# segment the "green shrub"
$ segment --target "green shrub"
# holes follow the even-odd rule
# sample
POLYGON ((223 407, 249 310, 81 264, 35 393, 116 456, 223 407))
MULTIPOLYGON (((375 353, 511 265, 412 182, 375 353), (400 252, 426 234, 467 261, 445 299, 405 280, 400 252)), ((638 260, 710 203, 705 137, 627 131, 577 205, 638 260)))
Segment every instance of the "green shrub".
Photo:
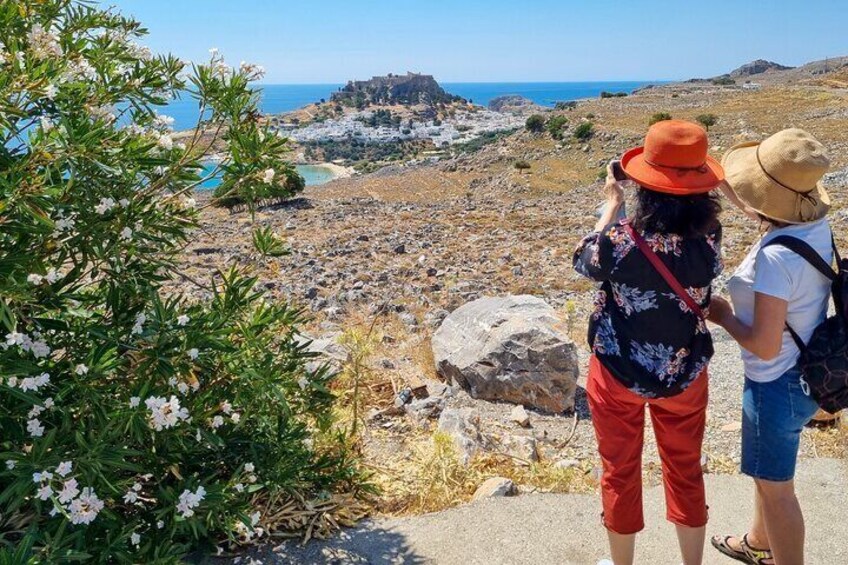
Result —
POLYGON ((565 116, 559 115, 554 115, 549 118, 546 124, 546 129, 554 140, 561 140, 564 135, 563 131, 569 120, 565 116))
POLYGON ((700 123, 709 131, 710 127, 714 126, 718 121, 718 117, 714 114, 708 113, 710 114, 702 114, 697 116, 695 120, 700 123))
POLYGON ((519 160, 514 163, 515 170, 516 169, 520 171, 528 170, 532 167, 531 166, 526 160, 519 160))
POLYGON ((544 130, 545 124, 545 120, 543 116, 539 114, 533 114, 526 119, 525 126, 527 130, 534 133, 538 133, 544 130))
MULTIPOLYGON (((286 145, 256 120, 256 95, 248 85, 262 73, 255 65, 228 68, 219 54, 191 69, 173 56, 155 56, 134 41, 144 33, 139 23, 87 3, 68 0, 20 0, 0 3, 0 225, 0 320, 5 338, 0 363, 0 560, 32 554, 32 562, 172 563, 191 550, 258 536, 282 503, 302 508, 356 488, 360 472, 332 426, 328 368, 307 368, 312 359, 297 332, 303 320, 300 310, 270 300, 257 290, 259 281, 231 269, 206 282, 180 269, 179 255, 192 238, 199 217, 192 196, 213 143, 229 155, 222 165, 228 195, 249 200, 281 182, 286 145), (155 113, 173 95, 197 99, 208 136, 188 135, 183 146, 171 136, 168 118, 155 113), (173 289, 195 289, 193 295, 176 294, 173 289)), ((286 251, 271 233, 257 232, 258 262, 286 251)))
POLYGON ((594 113, 587 113, 585 116, 586 119, 591 120, 595 118, 596 117, 594 113))
POLYGON ((604 99, 605 98, 626 97, 628 94, 625 92, 615 92, 615 93, 607 91, 602 91, 600 94, 600 98, 604 99))
POLYGON ((672 115, 667 112, 657 112, 650 117, 648 124, 650 126, 661 121, 672 120, 672 115))
POLYGON ((712 84, 724 86, 725 85, 735 85, 736 81, 728 76, 721 76, 723 77, 718 77, 712 80, 712 84))
POLYGON ((573 133, 575 139, 583 141, 590 139, 594 133, 594 124, 591 122, 583 122, 576 127, 573 133))
POLYGON ((555 104, 555 110, 571 110, 577 107, 577 101, 557 101, 555 104))

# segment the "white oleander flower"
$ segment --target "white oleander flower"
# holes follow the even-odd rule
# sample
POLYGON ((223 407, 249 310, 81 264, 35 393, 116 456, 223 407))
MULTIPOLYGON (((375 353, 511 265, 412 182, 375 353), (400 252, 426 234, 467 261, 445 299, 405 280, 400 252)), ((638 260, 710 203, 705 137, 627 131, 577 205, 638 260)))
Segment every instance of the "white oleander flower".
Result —
POLYGON ((130 537, 130 541, 132 545, 138 546, 140 543, 141 538, 139 534, 137 533, 133 533, 130 537))
MULTIPOLYGON (((47 344, 42 340, 33 340, 30 345, 29 350, 36 358, 43 358, 49 355, 51 351, 47 344)), ((49 381, 49 375, 48 378, 49 381)))
POLYGON ((42 437, 45 430, 44 426, 40 422, 36 417, 27 421, 27 431, 30 433, 31 437, 42 437))
POLYGON ((57 269, 50 269, 45 277, 48 283, 53 284, 59 280, 59 275, 56 270, 57 269))
POLYGON ((161 529, 164 528, 164 522, 160 520, 161 521, 157 521, 156 525, 157 529, 161 529))
POLYGON ((115 207, 115 201, 111 198, 105 197, 101 199, 99 204, 95 206, 95 210, 98 214, 102 215, 106 213, 115 207))
POLYGON ((35 377, 27 377, 20 380, 20 389, 23 391, 38 391, 43 386, 49 384, 50 378, 49 374, 43 373, 35 377))
POLYGON ((42 25, 36 24, 30 30, 27 35, 27 40, 31 51, 36 59, 41 60, 61 57, 64 53, 57 36, 53 33, 44 29, 42 25))
POLYGON ((180 406, 179 399, 173 395, 167 400, 163 397, 152 397, 145 400, 145 404, 150 411, 150 426, 157 431, 173 427, 181 421, 186 421, 189 417, 188 410, 180 406))
POLYGON ((72 461, 63 461, 57 466, 56 471, 57 474, 62 477, 66 477, 72 470, 72 461))
POLYGON ((131 408, 135 408, 139 406, 140 402, 140 398, 136 396, 132 396, 129 401, 129 405, 131 408))
POLYGON ((173 149, 174 145, 173 138, 168 134, 163 134, 158 137, 157 142, 157 146, 162 149, 168 151, 173 149))
POLYGON ((182 517, 187 518, 194 515, 194 509, 197 508, 205 497, 206 492, 204 486, 199 486, 195 492, 193 493, 187 489, 183 491, 179 498, 179 501, 176 507, 182 517))
POLYGON ((196 360, 199 356, 199 351, 197 348, 193 348, 188 351, 189 356, 192 360, 196 360))
POLYGON ((189 392, 189 387, 187 383, 183 382, 179 382, 177 386, 178 391, 183 395, 185 395, 189 392))
POLYGON ((53 488, 48 484, 40 487, 36 495, 40 500, 45 501, 49 499, 53 494, 53 488))
POLYGON ((38 274, 33 273, 28 275, 27 280, 30 284, 37 286, 42 284, 43 280, 44 277, 38 274))
POLYGON ((138 493, 132 490, 128 490, 123 497, 123 501, 128 504, 135 503, 138 499, 138 493))
POLYGON ((244 470, 249 473, 250 473, 254 472, 255 468, 254 464, 252 463, 246 463, 244 467, 244 470))
POLYGON ((132 238, 133 234, 133 230, 129 227, 124 227, 120 234, 120 238, 123 240, 128 240, 132 238))
POLYGON ((49 117, 45 116, 41 116, 39 120, 41 129, 45 133, 49 132, 55 128, 55 124, 53 122, 49 117))
POLYGON ((45 409, 41 406, 36 405, 32 407, 28 413, 27 417, 31 419, 33 418, 37 418, 44 410, 45 409))
POLYGON ((240 420, 241 417, 239 413, 233 413, 230 417, 232 422, 235 424, 237 424, 241 421, 240 420))
POLYGON ((244 490, 244 486, 242 483, 238 483, 234 485, 234 487, 237 492, 242 493, 244 490))
POLYGON ((220 407, 221 411, 225 414, 230 414, 232 410, 232 405, 228 400, 227 402, 226 400, 221 403, 220 407))
POLYGON ((63 504, 69 504, 79 493, 78 483, 76 479, 72 478, 64 482, 63 487, 58 496, 59 501, 63 504))
POLYGON ((146 315, 140 312, 136 317, 134 327, 133 325, 132 332, 134 334, 141 334, 143 331, 143 325, 146 321, 146 315))
POLYGON ((121 198, 118 202, 119 205, 123 207, 127 207, 131 204, 130 203, 129 199, 125 198, 121 198))
POLYGON ((67 509, 71 515, 71 522, 74 524, 90 524, 97 516, 104 506, 103 501, 99 499, 94 491, 89 487, 82 489, 82 494, 71 502, 67 509))
POLYGON ((298 380, 298 386, 302 389, 300 390, 305 390, 309 385, 309 381, 305 376, 301 376, 298 380))
POLYGON ((13 376, 7 379, 7 386, 11 388, 13 388, 17 386, 18 382, 18 378, 13 376))
POLYGON ((220 427, 224 424, 224 420, 222 416, 218 415, 217 415, 212 418, 210 425, 213 429, 216 429, 220 427))
POLYGON ((262 179, 264 183, 268 184, 272 184, 276 173, 273 168, 269 168, 264 171, 262 179))
POLYGON ((208 50, 210 55, 214 57, 214 56, 218 55, 219 51, 220 50, 216 47, 213 47, 208 50))
POLYGON ((53 397, 49 397, 43 401, 43 407, 46 409, 50 409, 54 406, 54 402, 52 398, 53 397))
POLYGON ((85 364, 78 364, 75 368, 75 373, 80 376, 84 375, 88 373, 89 369, 85 364))
POLYGON ((181 315, 179 316, 178 316, 176 321, 178 326, 184 326, 188 324, 191 318, 187 315, 181 315))
POLYGON ((49 481, 53 479, 53 473, 48 471, 41 472, 37 472, 33 474, 33 483, 39 483, 43 481, 49 481))
POLYGON ((58 88, 53 84, 51 84, 46 87, 44 94, 46 98, 53 101, 58 93, 58 88))
POLYGON ((17 462, 14 460, 7 460, 5 463, 7 469, 11 471, 12 470, 16 467, 17 462))

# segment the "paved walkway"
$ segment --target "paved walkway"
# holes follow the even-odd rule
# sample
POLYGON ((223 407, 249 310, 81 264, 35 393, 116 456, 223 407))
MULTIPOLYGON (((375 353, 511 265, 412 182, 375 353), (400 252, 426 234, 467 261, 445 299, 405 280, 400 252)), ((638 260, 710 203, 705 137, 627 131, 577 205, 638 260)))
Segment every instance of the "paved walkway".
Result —
MULTIPOLYGON (((410 518, 367 521, 336 539, 307 545, 289 544, 274 553, 269 549, 255 556, 265 563, 293 563, 304 564, 331 563, 405 564, 421 563, 470 565, 517 564, 556 564, 593 565, 605 555, 605 537, 598 522, 599 500, 591 495, 537 494, 487 500, 433 514, 410 518)), ((799 496, 807 518, 807 563, 814 565, 848 564, 848 468, 842 460, 802 460, 797 477, 799 496)), ((711 505, 711 520, 707 534, 744 532, 752 505, 752 482, 745 477, 709 475, 707 479, 708 498, 711 505)), ((672 527, 665 522, 661 487, 654 487, 645 492, 646 530, 639 536, 637 562, 641 565, 676 565, 680 562, 672 527)), ((729 565, 734 562, 707 548, 706 565, 729 565)))

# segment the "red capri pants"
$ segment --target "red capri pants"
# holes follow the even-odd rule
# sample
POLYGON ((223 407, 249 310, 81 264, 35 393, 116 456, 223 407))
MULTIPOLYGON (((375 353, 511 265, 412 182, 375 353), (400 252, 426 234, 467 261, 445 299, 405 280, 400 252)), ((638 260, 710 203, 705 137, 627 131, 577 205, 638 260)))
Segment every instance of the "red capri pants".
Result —
POLYGON ((661 459, 668 520, 676 524, 691 527, 701 527, 707 524, 707 511, 701 462, 701 448, 705 428, 708 393, 707 369, 683 392, 672 398, 646 399, 630 391, 605 369, 596 357, 592 356, 590 361, 587 394, 603 468, 601 483, 604 525, 611 531, 621 534, 633 534, 643 529, 641 458, 644 438, 645 406, 649 406, 659 452, 661 459))

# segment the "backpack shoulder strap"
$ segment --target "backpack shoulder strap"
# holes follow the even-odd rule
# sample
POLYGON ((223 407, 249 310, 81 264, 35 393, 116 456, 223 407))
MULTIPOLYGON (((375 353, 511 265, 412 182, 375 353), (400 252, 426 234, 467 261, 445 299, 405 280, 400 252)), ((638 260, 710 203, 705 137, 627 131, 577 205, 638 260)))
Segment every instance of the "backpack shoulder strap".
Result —
POLYGON ((642 236, 635 230, 629 222, 623 220, 622 224, 639 249, 678 297, 687 305, 692 312, 702 320, 706 318, 701 308, 682 286, 668 268, 646 242, 642 236))
POLYGON ((833 282, 837 278, 837 274, 831 266, 808 244, 804 241, 798 238, 786 235, 779 235, 768 242, 762 247, 779 246, 787 248, 803 258, 823 275, 833 282))

